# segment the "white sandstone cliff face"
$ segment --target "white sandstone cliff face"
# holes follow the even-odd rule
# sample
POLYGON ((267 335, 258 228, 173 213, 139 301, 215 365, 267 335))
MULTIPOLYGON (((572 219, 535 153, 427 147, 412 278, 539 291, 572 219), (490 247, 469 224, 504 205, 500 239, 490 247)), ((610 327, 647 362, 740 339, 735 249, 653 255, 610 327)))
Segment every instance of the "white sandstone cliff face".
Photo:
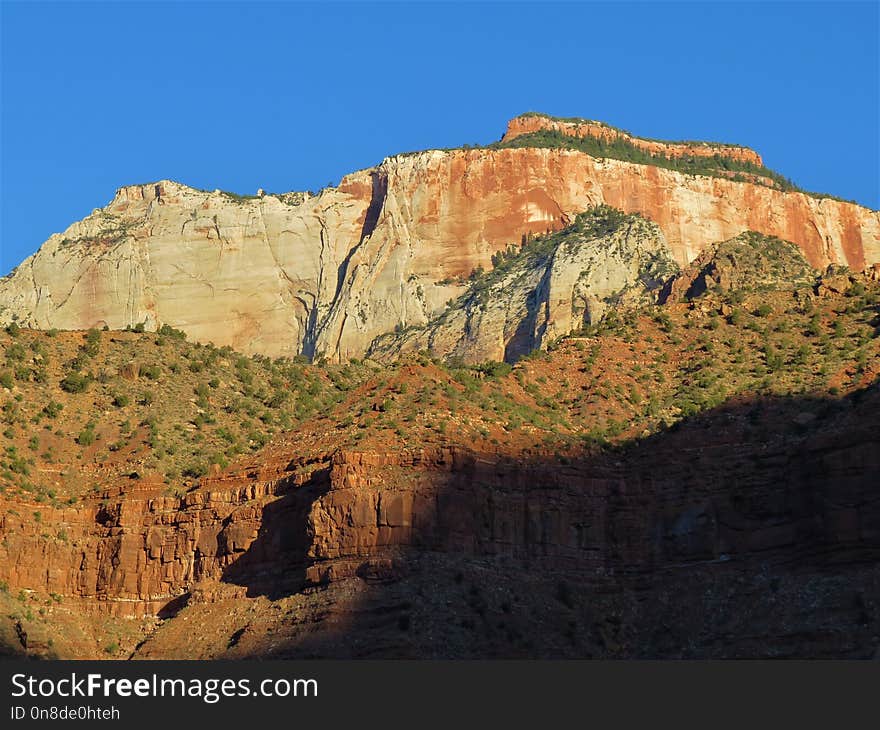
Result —
POLYGON ((272 196, 238 201, 224 194, 202 192, 165 180, 155 185, 122 188, 108 206, 50 238, 37 254, 24 262, 2 287, 2 303, 8 311, 21 313, 20 322, 40 327, 77 328, 106 325, 114 329, 144 321, 150 329, 164 322, 180 328, 197 340, 232 346, 243 351, 295 355, 308 346, 314 320, 330 306, 338 286, 336 270, 360 235, 365 204, 355 196, 337 191, 285 200, 272 196))
POLYGON ((612 234, 586 240, 575 236, 558 247, 553 256, 548 272, 536 294, 537 301, 543 303, 544 309, 537 319, 533 337, 534 346, 540 347, 555 339, 583 326, 598 323, 617 301, 652 300, 662 284, 678 269, 663 234, 655 224, 635 216, 631 216, 612 234))
POLYGON ((442 311, 446 302, 466 291, 456 280, 479 266, 490 268, 490 257, 527 234, 560 229, 582 211, 602 203, 644 215, 659 224, 675 260, 683 266, 711 243, 752 229, 797 242, 814 267, 840 261, 858 269, 880 260, 880 214, 855 205, 723 179, 685 175, 671 170, 595 158, 573 150, 525 149, 432 151, 389 158, 376 168, 354 173, 318 195, 294 194, 246 199, 195 190, 171 181, 122 188, 109 205, 52 237, 10 276, 0 280, 0 323, 12 321, 43 328, 125 327, 145 320, 149 329, 161 322, 183 329, 196 340, 272 356, 302 353, 342 360, 363 354, 377 336, 400 327, 425 325, 442 311))
POLYGON ((413 327, 377 338, 369 353, 374 358, 393 358, 402 353, 424 350, 443 358, 459 358, 467 363, 505 360, 510 362, 535 349, 544 348, 554 339, 584 326, 598 323, 610 308, 622 300, 629 303, 653 301, 662 284, 679 269, 657 224, 634 215, 623 217, 607 229, 602 224, 602 214, 578 216, 575 225, 565 231, 544 237, 528 245, 511 260, 486 276, 476 280, 466 294, 425 326, 413 327))

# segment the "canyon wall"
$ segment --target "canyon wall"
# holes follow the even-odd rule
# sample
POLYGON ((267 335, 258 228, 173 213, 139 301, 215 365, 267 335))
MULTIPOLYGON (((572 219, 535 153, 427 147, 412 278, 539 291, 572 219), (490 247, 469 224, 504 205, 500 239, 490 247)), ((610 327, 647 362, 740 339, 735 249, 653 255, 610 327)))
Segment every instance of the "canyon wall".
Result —
MULTIPOLYGON (((20 588, 58 596, 59 605, 80 615, 161 616, 170 619, 160 631, 177 637, 156 656, 185 647, 197 657, 202 637, 173 617, 183 609, 192 618, 216 603, 221 614, 246 599, 298 597, 295 621, 254 602, 254 609, 276 617, 259 650, 265 655, 297 655, 297 644, 279 645, 280 632, 294 627, 314 640, 351 649, 364 631, 373 632, 364 650, 394 642, 398 627, 375 629, 382 616, 398 605, 420 605, 412 579, 424 579, 451 626, 441 633, 419 632, 420 656, 445 655, 447 633, 458 627, 467 607, 441 608, 455 584, 448 572, 461 570, 489 596, 515 590, 525 620, 558 604, 584 606, 606 622, 611 615, 617 640, 601 639, 606 655, 639 656, 691 651, 696 655, 761 655, 768 651, 793 655, 871 656, 878 627, 880 520, 872 477, 879 467, 876 387, 840 403, 787 399, 727 406, 623 452, 565 459, 538 449, 518 457, 478 452, 458 445, 381 452, 343 450, 288 462, 281 452, 250 472, 208 479, 181 500, 134 492, 60 510, 34 504, 43 517, 38 521, 7 512, 0 526, 0 577, 12 592, 20 588), (757 411, 773 440, 752 425, 757 411), (805 408, 820 415, 803 428, 805 408), (528 593, 537 584, 551 595, 528 593)), ((555 646, 556 635, 540 638, 534 651, 585 656, 583 645, 555 646)), ((523 650, 523 639, 512 636, 493 649, 502 655, 523 650)))
POLYGON ((796 242, 814 268, 842 262, 859 271, 880 260, 880 214, 857 205, 720 178, 688 175, 668 169, 592 157, 577 150, 523 148, 432 151, 391 157, 375 168, 354 173, 317 195, 299 194, 246 198, 200 191, 170 181, 122 188, 111 203, 51 239, 0 283, 0 321, 46 328, 124 327, 144 321, 149 329, 162 322, 185 330, 193 339, 274 356, 302 353, 339 360, 362 356, 376 337, 399 327, 425 325, 466 288, 462 278, 478 267, 491 268, 491 255, 521 241, 524 235, 560 229, 582 211, 601 203, 645 216, 658 224, 677 263, 686 264, 707 246, 750 229, 796 242))
MULTIPOLYGON (((311 505, 328 482, 329 457, 324 461, 279 463, 270 460, 244 473, 201 479, 200 488, 181 498, 167 495, 162 485, 147 485, 68 507, 19 502, 0 517, 0 578, 8 588, 34 590, 43 595, 58 595, 84 615, 102 614, 125 617, 173 615, 192 586, 221 579, 261 535, 261 528, 271 523, 272 504, 285 503, 293 495, 300 508, 298 518, 288 520, 285 550, 295 545, 303 558, 310 544, 306 521, 311 505)), ((278 578, 278 544, 262 565, 254 563, 255 548, 236 570, 247 568, 248 579, 256 584, 270 567, 272 585, 278 578)), ((270 583, 259 586, 265 591, 270 583)))

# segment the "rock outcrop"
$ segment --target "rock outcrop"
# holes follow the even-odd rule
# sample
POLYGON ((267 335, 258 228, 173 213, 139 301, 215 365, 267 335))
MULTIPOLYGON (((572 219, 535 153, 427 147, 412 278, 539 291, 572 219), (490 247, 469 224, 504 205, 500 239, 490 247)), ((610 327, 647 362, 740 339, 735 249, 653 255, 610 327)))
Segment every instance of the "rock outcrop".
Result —
MULTIPOLYGON (((85 615, 96 614, 124 617, 171 616, 189 599, 188 592, 195 585, 220 580, 260 535, 260 529, 271 522, 273 507, 299 501, 298 519, 290 519, 288 526, 295 539, 288 541, 287 549, 305 557, 309 544, 306 520, 312 502, 323 492, 329 470, 329 458, 305 463, 265 463, 245 473, 202 481, 202 488, 181 498, 167 496, 157 487, 135 490, 77 507, 54 507, 34 503, 32 511, 22 514, 15 510, 7 511, 0 520, 2 579, 6 586, 62 596, 85 615), (46 538, 61 528, 61 538, 46 538)), ((273 565, 278 551, 267 556, 270 565, 259 565, 254 548, 248 558, 232 572, 246 570, 250 584, 266 591, 273 583, 261 583, 260 576, 273 565)))
MULTIPOLYGON (((207 639, 173 617, 182 609, 191 620, 207 614, 211 632, 218 628, 209 606, 245 615, 242 632, 260 617, 240 605, 249 597, 296 598, 298 609, 289 616, 264 608, 273 617, 256 642, 263 656, 343 655, 424 656, 870 656, 878 628, 880 523, 873 476, 878 468, 877 387, 843 403, 788 399, 726 407, 620 453, 562 461, 550 453, 513 458, 455 446, 375 452, 341 451, 298 462, 269 464, 239 484, 208 481, 180 502, 129 495, 94 509, 46 510, 43 525, 6 516, 2 526, 2 574, 9 587, 57 593, 67 610, 134 616, 157 613, 171 620, 138 655, 168 657, 187 634, 186 651, 197 657, 207 639), (484 645, 483 618, 503 627, 543 620, 547 611, 564 614, 530 643, 516 631, 496 633, 491 648, 484 645), (401 648, 400 606, 424 621, 449 622, 441 631, 419 631, 401 648), (50 544, 41 536, 57 519, 69 528, 65 542, 50 544), (820 415, 821 430, 793 418, 806 409, 820 415), (756 409, 772 440, 753 427, 756 409), (418 599, 422 579, 431 598, 418 599), (381 623, 390 612, 396 625, 381 623)), ((239 639, 232 637, 221 646, 229 652, 239 639)))
POLYGON ((622 140, 650 154, 671 157, 713 157, 717 156, 762 167, 764 162, 758 153, 746 147, 737 145, 703 142, 682 142, 664 141, 641 138, 598 121, 578 119, 561 119, 539 114, 525 114, 510 120, 501 142, 508 142, 518 137, 542 131, 551 131, 578 138, 590 137, 606 141, 622 140))
POLYGON ((460 280, 479 267, 491 268, 491 257, 527 235, 562 229, 579 213, 601 203, 647 217, 660 227, 675 261, 684 266, 708 246, 749 229, 795 242, 814 268, 838 262, 858 271, 880 260, 880 214, 854 204, 717 177, 691 175, 670 169, 595 157, 573 150, 543 148, 487 149, 424 152, 388 158, 375 168, 354 173, 319 194, 262 195, 251 198, 199 191, 171 181, 121 188, 109 205, 52 237, 0 284, 0 321, 66 329, 166 323, 186 331, 193 339, 262 354, 324 356, 338 361, 363 355, 375 338, 398 327, 423 326, 441 313, 447 301, 466 292, 460 280))
POLYGON ((637 215, 623 216, 613 209, 600 207, 578 216, 573 224, 557 234, 550 234, 498 258, 492 272, 474 277, 467 294, 424 327, 415 327, 378 338, 367 354, 375 358, 393 358, 404 352, 429 351, 436 357, 458 359, 468 363, 499 361, 515 362, 518 358, 574 330, 598 323, 610 307, 623 303, 653 302, 662 285, 678 270, 659 227, 637 215))
MULTIPOLYGON (((710 290, 729 291, 757 288, 787 290, 807 287, 811 289, 816 283, 818 272, 811 267, 800 250, 792 243, 750 231, 728 240, 709 247, 683 270, 680 276, 670 279, 659 298, 661 302, 695 298, 710 290)), ((847 278, 845 292, 850 283, 847 278)))

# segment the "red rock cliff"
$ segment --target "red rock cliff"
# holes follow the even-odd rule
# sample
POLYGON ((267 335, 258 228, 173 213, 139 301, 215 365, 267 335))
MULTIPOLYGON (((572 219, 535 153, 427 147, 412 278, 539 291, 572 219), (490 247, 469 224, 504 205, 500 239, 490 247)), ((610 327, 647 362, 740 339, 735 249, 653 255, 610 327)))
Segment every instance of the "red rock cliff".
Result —
POLYGON ((247 597, 305 592, 297 621, 315 638, 339 630, 328 619, 341 617, 345 628, 335 640, 347 645, 399 601, 392 584, 438 559, 471 561, 499 589, 512 577, 517 586, 548 576, 566 581, 591 602, 612 600, 638 610, 625 621, 630 644, 605 650, 630 656, 677 651, 660 645, 670 626, 692 638, 703 621, 710 638, 701 653, 760 655, 764 647, 748 645, 749 637, 766 636, 792 655, 864 656, 870 650, 871 624, 861 618, 873 600, 871 566, 876 566, 880 520, 871 478, 878 465, 875 391, 804 439, 791 424, 799 405, 780 402, 779 424, 789 423, 787 440, 767 443, 752 432, 746 420, 718 412, 719 423, 696 423, 671 435, 653 437, 620 462, 620 455, 560 463, 550 454, 511 459, 454 446, 375 452, 338 451, 332 456, 284 465, 284 458, 240 479, 206 481, 182 501, 130 494, 105 506, 44 510, 41 525, 8 512, 0 526, 0 576, 14 592, 20 588, 61 595, 65 609, 122 616, 173 615, 188 599, 197 606, 247 597), (328 588, 352 579, 356 596, 378 583, 388 595, 360 606, 330 605, 310 618, 306 606, 324 601, 314 587, 328 588), (791 587, 795 603, 778 602, 768 576, 791 587), (64 540, 46 538, 61 524, 68 530, 64 540), (730 617, 748 609, 748 618, 735 627, 730 617), (819 612, 802 609, 814 599, 824 607, 819 612), (828 617, 848 632, 828 631, 828 617), (770 588, 759 590, 758 574, 765 575, 770 588))
POLYGON ((561 227, 578 212, 600 203, 644 215, 659 224, 680 264, 692 261, 707 244, 728 239, 747 229, 797 242, 813 266, 821 268, 830 263, 845 263, 858 271, 880 259, 880 214, 854 204, 720 178, 690 175, 672 170, 610 159, 600 160, 578 151, 536 148, 422 153, 416 156, 390 158, 381 167, 388 173, 388 195, 396 205, 386 205, 377 230, 385 223, 402 226, 410 237, 431 242, 431 261, 463 271, 475 263, 489 264, 489 255, 527 232, 561 227), (407 220, 401 221, 399 210, 405 200, 407 220))
POLYGON ((638 137, 596 121, 584 120, 561 120, 539 115, 524 115, 515 118, 510 121, 502 141, 508 141, 523 135, 545 130, 559 132, 568 136, 581 138, 592 137, 606 141, 621 139, 651 154, 656 154, 668 157, 711 157, 718 155, 734 160, 762 166, 763 162, 759 154, 751 149, 737 145, 702 142, 679 142, 652 140, 638 137))
MULTIPOLYGON (((678 264, 687 264, 711 243, 727 240, 748 229, 789 240, 799 245, 814 268, 840 262, 858 271, 880 261, 880 213, 854 204, 730 179, 687 174, 670 169, 594 157, 580 151, 543 148, 436 150, 390 157, 374 168, 353 173, 318 195, 265 196, 246 199, 200 191, 172 182, 123 188, 111 204, 52 238, 12 274, 0 281, 0 324, 13 320, 40 328, 84 329, 107 324, 112 330, 145 321, 149 329, 163 322, 185 330, 194 339, 272 356, 302 353, 340 360, 363 356, 376 337, 400 327, 425 324, 443 310, 447 301, 464 291, 454 280, 481 266, 489 270, 493 253, 519 242, 524 234, 561 228, 578 213, 601 203, 645 216, 659 225, 678 264)), ((541 120, 527 116, 511 123, 521 133, 541 120)))

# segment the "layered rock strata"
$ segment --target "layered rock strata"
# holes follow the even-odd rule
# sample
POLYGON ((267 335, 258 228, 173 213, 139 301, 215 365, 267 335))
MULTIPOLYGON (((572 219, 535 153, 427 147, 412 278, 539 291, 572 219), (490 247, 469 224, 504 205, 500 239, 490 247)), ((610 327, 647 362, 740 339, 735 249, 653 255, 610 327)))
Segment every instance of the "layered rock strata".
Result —
POLYGON ((557 132, 566 136, 578 138, 593 138, 605 141, 621 140, 650 154, 668 157, 721 157, 762 167, 763 161, 760 155, 752 149, 738 145, 694 141, 688 142, 663 141, 641 138, 597 121, 578 119, 560 119, 538 114, 525 114, 511 120, 501 142, 507 142, 525 135, 543 131, 557 132))
POLYGON ((578 217, 573 225, 558 233, 525 245, 521 250, 511 249, 510 258, 501 258, 492 273, 474 279, 467 294, 449 305, 443 313, 423 327, 414 327, 377 338, 368 352, 371 357, 392 359, 402 353, 425 350, 440 358, 456 358, 468 363, 499 361, 514 362, 523 355, 546 346, 556 338, 600 321, 610 308, 624 304, 642 304, 654 301, 662 285, 679 270, 657 225, 636 215, 617 218, 613 210, 598 209, 578 217))
MULTIPOLYGON (((880 469, 875 387, 843 402, 781 399, 731 405, 700 417, 676 432, 655 435, 625 453, 564 459, 537 451, 514 458, 455 446, 382 452, 343 451, 240 476, 241 484, 208 481, 180 502, 126 495, 104 505, 43 512, 42 525, 7 514, 2 525, 2 577, 9 587, 57 593, 66 607, 134 616, 153 613, 170 618, 165 631, 172 631, 178 610, 196 617, 215 601, 297 597, 298 612, 290 624, 271 624, 260 645, 267 655, 301 656, 296 632, 306 631, 312 652, 336 654, 367 636, 366 654, 427 656, 468 653, 447 643, 447 634, 473 630, 466 622, 439 634, 416 632, 401 649, 399 628, 385 627, 380 617, 404 605, 421 620, 417 587, 430 577, 432 595, 452 606, 461 600, 449 569, 483 582, 466 604, 483 616, 496 593, 514 604, 499 603, 497 620, 560 609, 575 624, 533 644, 532 654, 630 656, 715 655, 870 656, 880 621, 880 519, 872 476, 880 469), (63 522, 67 539, 51 544, 41 534, 63 522), (823 429, 803 428, 803 409, 809 409, 823 429), (289 631, 290 642, 278 644, 279 635, 289 631), (440 573, 419 577, 426 568, 440 573)), ((510 656, 523 650, 525 638, 501 634, 490 653, 510 656)), ((189 636, 190 651, 198 651, 199 635, 189 636)))
POLYGON ((522 148, 433 151, 390 157, 376 167, 347 175, 337 187, 310 194, 263 195, 250 198, 201 191, 168 181, 120 189, 110 204, 55 235, 0 283, 0 319, 43 328, 123 327, 144 321, 149 329, 163 322, 185 330, 194 339, 272 356, 302 354, 340 360, 362 356, 376 337, 397 328, 427 324, 466 289, 461 281, 477 268, 491 269, 491 257, 527 235, 562 229, 580 212, 603 203, 657 222, 678 265, 688 264, 711 243, 729 239, 748 229, 796 242, 814 268, 837 262, 858 271, 880 260, 880 214, 858 205, 721 178, 689 175, 670 169, 604 159, 573 150, 522 148))

